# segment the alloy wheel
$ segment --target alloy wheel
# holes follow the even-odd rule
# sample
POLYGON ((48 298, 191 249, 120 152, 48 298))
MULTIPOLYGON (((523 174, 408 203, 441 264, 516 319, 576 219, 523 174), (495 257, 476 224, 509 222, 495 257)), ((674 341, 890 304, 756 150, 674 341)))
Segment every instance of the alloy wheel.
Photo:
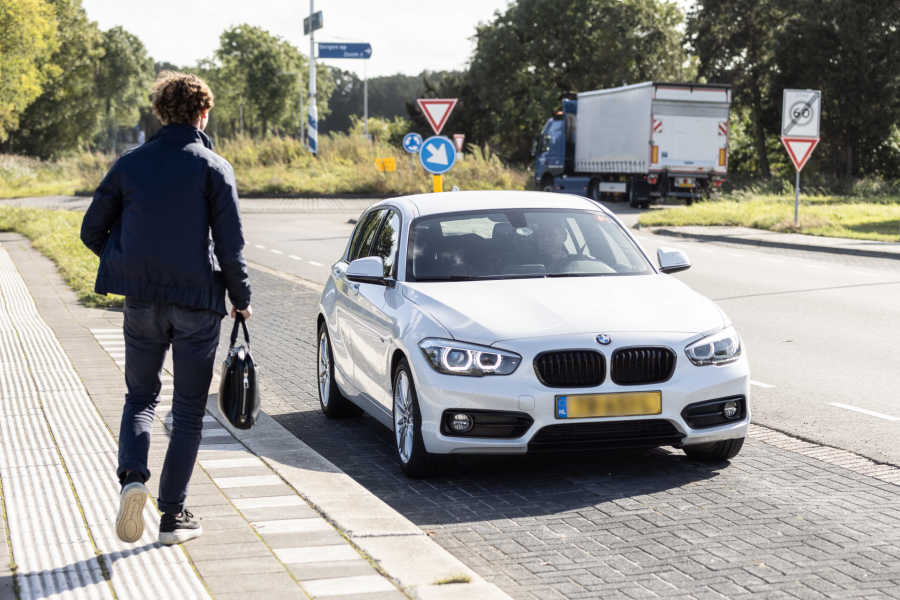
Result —
POLYGON ((330 399, 330 372, 329 343, 326 331, 323 329, 320 337, 318 349, 318 382, 320 398, 323 406, 327 407, 330 399))
POLYGON ((393 399, 394 407, 394 427, 396 444, 399 457, 404 464, 409 462, 413 451, 413 441, 415 429, 414 415, 410 390, 409 380, 406 371, 402 370, 396 376, 393 399))

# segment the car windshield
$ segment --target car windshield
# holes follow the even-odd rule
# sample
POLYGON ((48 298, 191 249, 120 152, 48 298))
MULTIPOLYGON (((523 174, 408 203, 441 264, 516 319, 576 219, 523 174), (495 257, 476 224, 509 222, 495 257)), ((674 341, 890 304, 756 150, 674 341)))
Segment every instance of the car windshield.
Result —
POLYGON ((412 225, 409 244, 407 278, 411 281, 437 281, 547 277, 561 277, 646 274, 653 272, 650 263, 621 227, 601 211, 562 209, 507 209, 503 210, 443 214, 419 218, 412 225))

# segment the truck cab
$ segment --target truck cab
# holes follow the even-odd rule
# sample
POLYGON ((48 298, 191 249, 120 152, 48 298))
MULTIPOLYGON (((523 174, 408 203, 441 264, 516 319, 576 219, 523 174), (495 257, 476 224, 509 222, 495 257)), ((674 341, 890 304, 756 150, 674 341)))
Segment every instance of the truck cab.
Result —
POLYGON ((574 153, 575 135, 575 116, 577 112, 577 102, 573 99, 564 99, 562 109, 554 114, 552 118, 547 120, 540 134, 535 138, 533 146, 533 153, 535 157, 535 186, 545 191, 559 191, 563 189, 559 181, 554 184, 554 178, 571 173, 574 153))

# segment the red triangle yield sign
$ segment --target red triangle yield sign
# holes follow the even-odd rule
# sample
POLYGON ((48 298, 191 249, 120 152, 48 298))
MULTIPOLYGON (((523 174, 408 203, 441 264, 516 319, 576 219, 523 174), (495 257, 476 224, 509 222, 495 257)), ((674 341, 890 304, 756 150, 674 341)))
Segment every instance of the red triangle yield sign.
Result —
POLYGON ((420 98, 416 101, 437 136, 439 135, 453 109, 457 103, 457 99, 420 98))
POLYGON ((797 171, 801 171, 811 155, 813 150, 819 142, 819 138, 800 138, 782 137, 781 139, 788 152, 791 159, 797 171))

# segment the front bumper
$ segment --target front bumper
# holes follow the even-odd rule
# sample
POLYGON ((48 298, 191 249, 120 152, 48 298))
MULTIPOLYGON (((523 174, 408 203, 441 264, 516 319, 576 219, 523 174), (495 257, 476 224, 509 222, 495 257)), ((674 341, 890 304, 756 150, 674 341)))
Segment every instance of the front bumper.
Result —
MULTIPOLYGON (((684 354, 682 345, 668 344, 676 353, 676 365, 672 376, 666 382, 646 385, 616 385, 608 375, 601 385, 589 388, 550 388, 539 382, 533 367, 534 356, 542 350, 553 349, 545 346, 525 349, 508 344, 497 344, 505 349, 522 353, 523 361, 515 373, 508 376, 469 377, 439 374, 432 369, 421 353, 412 352, 411 359, 422 420, 422 435, 427 452, 436 453, 519 454, 529 452, 529 445, 534 441, 531 451, 550 448, 540 442, 549 438, 559 440, 566 438, 566 426, 590 423, 624 424, 622 427, 581 427, 581 432, 572 429, 573 438, 590 428, 596 432, 596 444, 584 444, 584 448, 593 447, 631 447, 661 445, 682 446, 745 437, 750 419, 749 369, 746 352, 735 362, 721 366, 695 367, 684 354), (556 417, 555 400, 558 395, 619 392, 652 391, 661 391, 662 409, 660 414, 647 416, 561 419, 556 417), (441 432, 441 419, 446 410, 508 411, 527 415, 534 421, 521 436, 514 438, 487 438, 447 435, 441 432), (733 396, 744 396, 745 402, 744 418, 722 425, 692 428, 682 416, 683 409, 690 404, 733 396), (648 426, 644 444, 640 443, 643 427, 648 426), (552 428, 554 436, 548 430, 536 438, 543 428, 552 428), (623 435, 622 443, 617 445, 615 435, 623 435), (665 427, 674 435, 662 436, 665 427), (632 436, 624 434, 631 430, 638 432, 632 436), (648 421, 663 421, 654 425, 648 421)), ((601 349, 608 359, 617 347, 611 346, 601 349)), ((622 347, 635 345, 631 339, 623 340, 622 347)))

